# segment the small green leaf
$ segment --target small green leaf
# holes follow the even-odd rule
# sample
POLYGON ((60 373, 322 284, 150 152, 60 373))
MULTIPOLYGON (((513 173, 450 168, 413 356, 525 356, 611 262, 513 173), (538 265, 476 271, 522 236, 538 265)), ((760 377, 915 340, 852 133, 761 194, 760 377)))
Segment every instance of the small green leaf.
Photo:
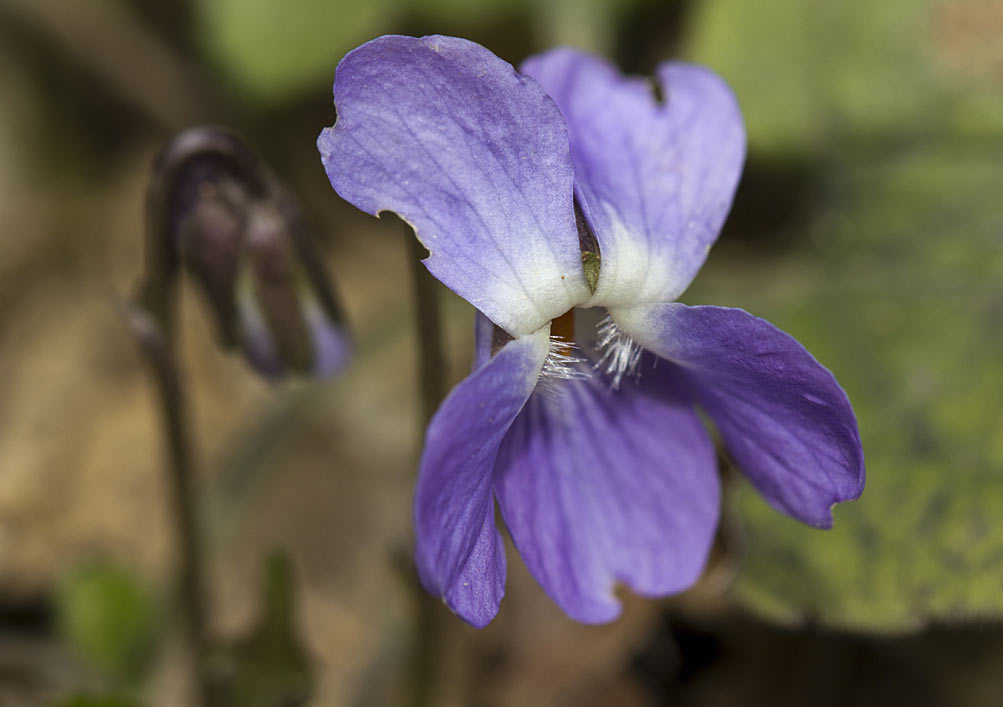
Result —
POLYGON ((93 562, 78 567, 63 580, 57 599, 60 626, 66 640, 84 660, 109 679, 128 684, 139 679, 148 665, 158 628, 158 612, 154 601, 135 576, 126 570, 104 562, 93 562))
POLYGON ((214 674, 212 703, 218 707, 290 707, 307 703, 312 689, 311 666, 295 625, 295 584, 289 560, 278 552, 270 557, 265 569, 262 586, 263 607, 258 622, 244 638, 216 650, 210 663, 214 674))
POLYGON ((595 293, 599 277, 601 264, 601 255, 597 252, 586 251, 581 254, 584 275, 591 293, 595 293))

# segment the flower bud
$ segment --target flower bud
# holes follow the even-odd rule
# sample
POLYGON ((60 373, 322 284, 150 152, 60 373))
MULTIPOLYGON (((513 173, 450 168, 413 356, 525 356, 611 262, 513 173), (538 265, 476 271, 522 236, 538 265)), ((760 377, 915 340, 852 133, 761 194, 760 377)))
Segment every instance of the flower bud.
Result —
POLYGON ((171 141, 158 160, 149 198, 151 268, 170 276, 180 265, 199 283, 213 311, 224 347, 240 346, 252 366, 267 378, 278 378, 290 371, 314 376, 330 376, 344 365, 349 355, 349 339, 340 324, 339 308, 321 263, 305 231, 302 218, 292 197, 239 139, 220 128, 200 127, 187 130, 171 141))

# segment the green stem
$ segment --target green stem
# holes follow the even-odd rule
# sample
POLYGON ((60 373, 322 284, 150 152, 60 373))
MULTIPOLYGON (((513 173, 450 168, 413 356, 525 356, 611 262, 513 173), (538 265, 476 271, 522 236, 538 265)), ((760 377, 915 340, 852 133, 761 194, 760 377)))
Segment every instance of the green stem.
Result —
MULTIPOLYGON (((423 432, 446 394, 446 380, 438 290, 438 283, 421 262, 427 253, 410 228, 405 225, 405 237, 409 244, 409 259, 413 275, 415 299, 415 316, 421 403, 420 428, 423 432)), ((432 703, 436 682, 436 666, 440 658, 442 634, 438 619, 440 608, 437 601, 426 592, 416 577, 412 583, 416 615, 415 639, 411 668, 411 706, 426 707, 432 703)))

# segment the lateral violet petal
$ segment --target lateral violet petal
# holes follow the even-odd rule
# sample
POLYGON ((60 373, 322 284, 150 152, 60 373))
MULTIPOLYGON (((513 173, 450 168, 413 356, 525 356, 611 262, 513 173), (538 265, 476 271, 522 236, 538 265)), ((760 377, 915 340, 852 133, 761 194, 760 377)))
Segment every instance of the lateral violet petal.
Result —
MULTIPOLYGON (((609 622, 620 613, 620 604, 614 594, 615 583, 622 582, 641 595, 654 596, 680 592, 696 582, 704 566, 718 521, 720 492, 714 447, 696 414, 666 372, 651 370, 656 357, 649 356, 642 363, 641 379, 628 378, 614 391, 601 378, 567 381, 559 392, 533 396, 510 429, 498 455, 495 484, 501 510, 512 537, 529 570, 557 604, 574 620, 589 623, 609 622)), ((672 366, 660 361, 660 369, 672 366)))
POLYGON ((859 497, 865 482, 863 453, 855 416, 846 394, 831 373, 797 341, 768 322, 739 309, 708 306, 691 307, 678 303, 671 303, 610 312, 614 320, 642 346, 682 367, 694 397, 715 423, 731 456, 767 501, 777 509, 815 527, 832 527, 832 505, 859 497))
POLYGON ((456 614, 474 626, 485 626, 495 615, 504 592, 505 560, 501 537, 495 526, 492 478, 498 448, 509 428, 533 390, 549 348, 548 328, 534 334, 513 340, 454 389, 436 413, 427 431, 415 496, 414 519, 416 538, 416 561, 422 582, 429 591, 441 597, 456 614))
POLYGON ((430 272, 515 337, 531 333, 590 296, 581 265, 573 206, 573 171, 564 121, 554 103, 536 83, 481 46, 463 39, 439 36, 424 37, 385 36, 364 44, 346 55, 337 68, 333 91, 338 121, 321 133, 317 145, 332 186, 343 198, 367 213, 396 212, 412 226, 431 255, 424 262, 430 272))
POLYGON ((656 74, 666 100, 657 103, 650 82, 638 77, 626 77, 600 58, 572 49, 560 48, 529 58, 522 66, 523 72, 539 81, 557 103, 567 122, 575 173, 575 191, 583 213, 598 241, 602 259, 597 288, 588 305, 614 307, 675 300, 686 288, 701 267, 726 218, 741 172, 745 155, 745 134, 742 118, 732 91, 718 75, 703 67, 676 62, 663 63, 656 74))

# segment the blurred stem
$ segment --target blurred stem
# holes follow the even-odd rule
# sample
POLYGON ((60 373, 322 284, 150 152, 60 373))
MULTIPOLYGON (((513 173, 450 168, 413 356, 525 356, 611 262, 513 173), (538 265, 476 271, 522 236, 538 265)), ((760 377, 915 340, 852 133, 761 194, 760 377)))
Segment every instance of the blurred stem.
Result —
MULTIPOLYGON (((208 646, 204 592, 203 554, 201 548, 198 516, 194 487, 194 472, 187 421, 186 406, 180 374, 171 354, 167 375, 157 377, 164 425, 170 459, 169 475, 174 497, 174 515, 181 554, 180 587, 185 623, 192 651, 199 698, 202 705, 209 706, 207 678, 205 668, 208 646)), ((166 346, 172 352, 171 341, 166 346)))
MULTIPOLYGON (((424 431, 444 397, 446 384, 438 290, 438 283, 421 262, 428 254, 409 226, 405 225, 405 237, 409 245, 409 260, 413 274, 421 402, 419 428, 424 431)), ((440 656, 441 631, 437 619, 439 608, 435 599, 425 591, 416 577, 411 583, 416 614, 415 639, 412 654, 410 682, 411 688, 411 706, 426 707, 432 703, 436 680, 436 669, 440 656)))
MULTIPOLYGON (((173 517, 180 553, 180 598, 185 632, 193 665, 197 692, 197 706, 209 707, 210 703, 206 659, 209 650, 204 597, 204 566, 198 513, 194 487, 195 473, 183 383, 176 360, 170 323, 142 305, 125 305, 127 323, 148 365, 156 386, 169 461, 166 470, 173 497, 173 517)), ((166 306, 170 298, 168 293, 161 290, 156 304, 166 306)))
POLYGON ((534 3, 531 7, 536 27, 537 38, 541 46, 553 46, 567 44, 603 54, 609 55, 612 43, 612 29, 616 24, 619 5, 601 0, 551 0, 551 2, 534 3))

